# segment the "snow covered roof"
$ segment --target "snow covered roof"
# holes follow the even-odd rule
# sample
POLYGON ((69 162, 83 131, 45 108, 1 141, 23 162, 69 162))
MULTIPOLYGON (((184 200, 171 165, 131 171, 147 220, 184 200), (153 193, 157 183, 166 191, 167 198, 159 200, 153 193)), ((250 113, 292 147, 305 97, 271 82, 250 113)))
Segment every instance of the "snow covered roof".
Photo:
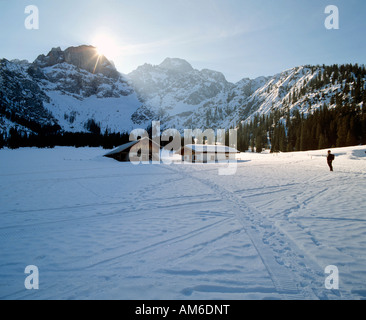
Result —
POLYGON ((147 140, 151 143, 155 145, 160 151, 160 146, 150 139, 146 137, 144 137, 144 138, 124 144, 120 146, 108 153, 103 156, 107 157, 112 156, 118 154, 131 148, 138 143, 142 141, 147 140))
POLYGON ((190 149, 196 153, 238 153, 240 152, 236 149, 231 147, 220 145, 211 145, 193 144, 189 144, 191 145, 186 145, 184 148, 190 149))
POLYGON ((111 156, 120 153, 130 148, 139 142, 140 141, 134 141, 127 143, 120 146, 108 153, 103 156, 107 156, 105 157, 111 156))

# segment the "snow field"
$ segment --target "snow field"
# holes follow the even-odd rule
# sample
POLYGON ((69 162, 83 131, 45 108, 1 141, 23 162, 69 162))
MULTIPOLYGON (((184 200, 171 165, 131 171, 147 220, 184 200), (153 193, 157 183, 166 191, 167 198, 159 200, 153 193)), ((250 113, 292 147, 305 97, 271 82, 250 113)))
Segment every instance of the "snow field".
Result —
POLYGON ((104 150, 97 148, 71 148, 0 150, 0 257, 0 299, 362 299, 366 297, 366 257, 364 253, 366 238, 365 200, 366 174, 366 147, 333 149, 336 159, 334 163, 335 172, 329 172, 325 159, 326 150, 284 154, 241 154, 237 172, 234 176, 218 176, 219 164, 134 165, 103 158, 104 150), (28 291, 24 287, 26 265, 37 265, 40 273, 40 290, 28 291), (326 290, 324 268, 329 265, 336 265, 340 272, 340 290, 326 290))

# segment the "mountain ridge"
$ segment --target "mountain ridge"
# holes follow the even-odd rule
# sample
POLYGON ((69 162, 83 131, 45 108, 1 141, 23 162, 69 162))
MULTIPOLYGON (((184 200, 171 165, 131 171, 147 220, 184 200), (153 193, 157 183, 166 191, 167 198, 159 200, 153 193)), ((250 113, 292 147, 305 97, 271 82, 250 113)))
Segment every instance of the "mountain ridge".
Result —
POLYGON ((364 103, 362 98, 365 94, 366 82, 366 74, 365 67, 356 65, 312 66, 302 66, 289 69, 275 75, 253 79, 245 78, 235 83, 230 83, 221 72, 207 69, 200 70, 194 69, 190 63, 181 58, 167 58, 158 65, 144 64, 127 75, 120 74, 107 58, 98 55, 95 48, 91 46, 80 46, 65 49, 54 48, 46 55, 39 55, 34 62, 0 59, 0 130, 5 134, 12 125, 33 133, 35 126, 28 127, 30 122, 67 132, 88 132, 87 123, 92 120, 99 124, 102 131, 117 132, 129 131, 135 128, 145 128, 155 120, 160 120, 163 128, 175 128, 182 132, 184 129, 207 128, 217 129, 235 127, 241 122, 251 119, 255 114, 267 115, 277 109, 290 111, 297 110, 306 115, 326 104, 332 107, 336 106, 336 97, 341 96, 342 101, 356 104, 361 108, 364 103), (361 98, 353 99, 352 90, 361 90, 361 98))

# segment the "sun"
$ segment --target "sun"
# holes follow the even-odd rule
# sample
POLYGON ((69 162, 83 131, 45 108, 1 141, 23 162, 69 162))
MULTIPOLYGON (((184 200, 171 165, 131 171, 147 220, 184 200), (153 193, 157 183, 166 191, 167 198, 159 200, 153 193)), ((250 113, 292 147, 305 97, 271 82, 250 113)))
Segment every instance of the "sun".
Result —
POLYGON ((119 53, 119 50, 115 40, 109 35, 100 33, 95 36, 92 41, 92 45, 96 47, 97 53, 100 56, 104 56, 108 59, 113 59, 117 57, 119 53))
POLYGON ((104 56, 105 54, 103 50, 102 51, 101 47, 98 46, 96 47, 95 48, 98 56, 104 56))

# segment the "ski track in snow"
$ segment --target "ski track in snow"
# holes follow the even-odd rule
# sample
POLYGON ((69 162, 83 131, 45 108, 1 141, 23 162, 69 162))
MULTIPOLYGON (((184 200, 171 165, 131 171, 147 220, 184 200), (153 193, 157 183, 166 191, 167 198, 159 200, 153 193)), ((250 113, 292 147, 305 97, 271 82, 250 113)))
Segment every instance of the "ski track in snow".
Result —
POLYGON ((312 265, 303 255, 294 253, 294 245, 289 243, 289 240, 257 210, 249 206, 247 202, 230 192, 206 179, 196 177, 197 180, 209 187, 222 197, 222 201, 225 201, 225 205, 233 211, 245 230, 267 270, 277 292, 281 294, 283 299, 306 299, 329 298, 328 296, 318 297, 311 288, 307 288, 304 286, 310 286, 317 282, 318 287, 322 288, 323 274, 317 267, 316 271, 310 270, 308 266, 312 265), (302 288, 297 287, 301 282, 300 276, 295 278, 294 272, 301 273, 302 278, 311 284, 301 284, 302 288))
POLYGON ((103 150, 60 148, 52 150, 23 149, 13 151, 1 149, 0 230, 0 299, 362 299, 366 297, 366 268, 363 248, 366 243, 365 194, 366 166, 362 152, 365 148, 345 149, 336 161, 334 174, 329 174, 321 152, 280 155, 246 155, 247 161, 238 164, 238 172, 233 176, 219 176, 218 169, 221 165, 133 165, 102 158, 103 150), (32 263, 40 268, 40 291, 28 291, 24 289, 24 267, 32 263), (324 268, 332 263, 340 268, 340 290, 326 290, 324 268))

